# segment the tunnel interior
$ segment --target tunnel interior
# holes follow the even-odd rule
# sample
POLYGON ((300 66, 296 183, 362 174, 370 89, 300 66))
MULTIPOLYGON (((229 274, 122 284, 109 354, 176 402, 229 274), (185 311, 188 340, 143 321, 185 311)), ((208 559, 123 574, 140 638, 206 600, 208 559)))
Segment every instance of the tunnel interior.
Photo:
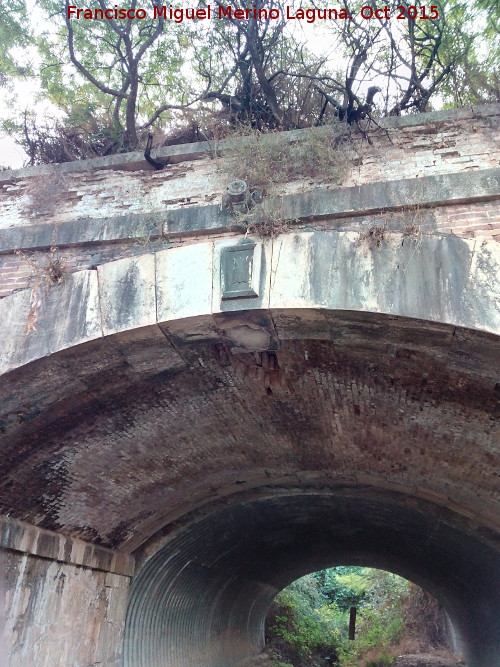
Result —
POLYGON ((335 565, 361 565, 389 570, 425 588, 443 604, 463 638, 470 667, 494 667, 500 654, 500 572, 498 542, 498 338, 492 334, 429 321, 365 312, 285 309, 273 312, 225 313, 216 330, 199 328, 199 320, 175 324, 193 337, 159 325, 121 333, 65 349, 5 374, 0 382, 2 474, 0 478, 0 512, 24 523, 137 557, 137 566, 128 606, 122 660, 125 667, 233 667, 262 648, 265 613, 277 592, 303 574, 335 565), (248 330, 271 332, 272 349, 257 351, 242 348, 240 338, 248 330))
POLYGON ((143 553, 156 552, 147 556, 133 584, 125 630, 124 665, 169 665, 230 667, 263 649, 265 614, 278 591, 305 574, 336 565, 361 565, 391 571, 421 586, 440 601, 463 639, 469 665, 493 666, 500 655, 500 590, 500 560, 496 551, 466 531, 452 514, 428 503, 373 489, 339 488, 335 489, 269 489, 256 499, 245 499, 192 521, 173 535, 158 538, 143 553))

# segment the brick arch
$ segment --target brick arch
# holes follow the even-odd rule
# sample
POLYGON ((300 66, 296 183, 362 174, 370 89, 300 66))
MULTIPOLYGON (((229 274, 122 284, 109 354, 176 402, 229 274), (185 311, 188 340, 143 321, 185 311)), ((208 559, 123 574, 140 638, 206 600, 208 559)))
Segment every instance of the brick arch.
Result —
MULTIPOLYGON (((442 599, 464 636, 472 665, 485 666, 495 650, 498 569, 496 492, 498 485, 496 351, 499 339, 491 333, 375 313, 294 309, 274 316, 275 329, 286 333, 271 350, 254 351, 242 348, 228 332, 267 331, 267 312, 224 313, 225 331, 191 340, 155 326, 122 333, 67 349, 5 375, 2 390, 9 417, 4 421, 1 499, 12 517, 134 557, 138 565, 127 622, 125 664, 152 664, 158 659, 193 667, 193 649, 205 652, 203 665, 231 665, 259 646, 264 609, 278 588, 301 574, 326 564, 359 562, 392 570, 418 582, 442 599), (344 550, 334 550, 332 534, 319 563, 303 552, 294 567, 278 568, 261 581, 239 571, 237 547, 241 540, 250 554, 245 518, 263 535, 262 524, 282 497, 306 517, 300 524, 311 537, 322 523, 335 522, 343 536, 344 550), (210 536, 225 511, 234 525, 227 540, 235 575, 224 581, 184 580, 186 563, 217 559, 210 536), (383 550, 366 524, 355 525, 365 515, 379 525, 382 540, 405 548, 395 559, 383 550), (170 591, 168 620, 155 614, 153 607, 168 598, 149 597, 149 586, 170 591), (209 614, 183 616, 183 610, 202 596, 209 614), (158 639, 147 645, 144 635, 177 636, 175 651, 158 639), (309 498, 329 505, 318 513, 298 507, 309 498), (200 639, 188 651, 186 631, 200 639), (425 566, 440 561, 440 568, 426 575, 425 566), (366 553, 360 549, 363 538, 373 543, 366 553), (252 629, 235 639, 236 626, 252 629), (133 609, 140 609, 145 625, 140 624, 133 609), (232 636, 221 642, 216 639, 228 631, 232 636), (178 588, 166 586, 165 574, 178 588), (230 601, 242 598, 242 608, 230 601)), ((271 520, 267 532, 282 540, 282 553, 299 549, 293 537, 297 520, 286 513, 271 520)), ((182 328, 199 323, 185 320, 182 328)))
POLYGON ((125 628, 123 665, 169 665, 182 667, 233 666, 262 650, 265 614, 276 593, 297 578, 307 573, 336 565, 363 565, 392 571, 420 585, 440 600, 462 637, 470 667, 494 665, 500 649, 498 616, 500 560, 496 551, 468 532, 454 514, 427 502, 374 488, 339 486, 335 489, 296 484, 295 489, 269 488, 257 498, 248 495, 226 507, 196 518, 171 535, 153 555, 148 557, 136 576, 131 592, 125 628))
POLYGON ((70 348, 5 375, 2 389, 6 411, 2 426, 3 476, 0 486, 3 508, 13 517, 112 548, 133 552, 153 535, 189 512, 249 488, 265 487, 269 482, 288 485, 298 480, 332 483, 369 484, 439 504, 494 530, 498 529, 495 502, 497 482, 495 438, 497 337, 491 334, 415 320, 365 313, 296 310, 275 316, 276 329, 268 330, 267 312, 224 314, 226 331, 248 334, 242 322, 253 332, 287 331, 271 350, 248 351, 222 333, 189 341, 151 326, 70 348))

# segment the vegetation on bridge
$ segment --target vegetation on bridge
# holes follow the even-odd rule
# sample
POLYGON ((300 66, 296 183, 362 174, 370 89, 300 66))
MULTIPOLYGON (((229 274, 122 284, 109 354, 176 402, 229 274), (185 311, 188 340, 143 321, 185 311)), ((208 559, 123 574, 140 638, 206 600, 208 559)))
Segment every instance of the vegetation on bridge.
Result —
MULTIPOLYGON (((365 18, 360 8, 376 4, 343 0, 338 6, 353 19, 290 20, 285 0, 235 0, 230 6, 254 12, 249 18, 217 17, 218 1, 198 0, 199 17, 211 6, 212 18, 176 21, 155 12, 155 2, 145 5, 146 18, 95 20, 68 18, 69 2, 64 6, 57 0, 39 0, 36 15, 28 16, 23 1, 3 0, 0 27, 3 48, 0 54, 0 83, 10 95, 10 111, 2 124, 26 149, 31 163, 59 162, 143 148, 149 132, 154 131, 160 142, 175 128, 179 130, 167 141, 180 143, 216 136, 249 126, 260 131, 307 127, 339 120, 353 126, 375 115, 395 115, 429 110, 436 106, 453 106, 497 100, 499 86, 493 66, 498 53, 494 40, 499 8, 493 0, 432 0, 432 16, 425 0, 386 2, 391 18, 365 18), (16 81, 35 83, 39 93, 25 106, 15 99, 16 81), (40 100, 51 102, 44 115, 35 113, 40 100), (262 9, 260 19, 253 16, 262 9)), ((106 10, 105 0, 92 0, 86 6, 106 10)), ((328 4, 325 0, 313 2, 318 17, 328 4)))

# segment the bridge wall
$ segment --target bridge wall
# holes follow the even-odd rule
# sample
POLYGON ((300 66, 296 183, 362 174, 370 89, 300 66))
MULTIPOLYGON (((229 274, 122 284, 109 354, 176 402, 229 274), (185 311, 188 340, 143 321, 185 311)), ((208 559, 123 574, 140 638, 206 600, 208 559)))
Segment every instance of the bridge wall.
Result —
MULTIPOLYGON (((58 246, 58 254, 69 272, 91 268, 116 259, 143 254, 148 244, 154 241, 156 249, 175 247, 197 238, 234 233, 234 220, 220 212, 220 203, 228 181, 237 176, 238 166, 227 157, 220 157, 227 142, 219 146, 199 144, 161 149, 160 156, 175 161, 165 171, 152 171, 139 153, 59 165, 0 172, 0 298, 27 286, 38 264, 43 264, 48 246, 58 246), (201 208, 203 220, 196 224, 201 208)), ((431 205, 433 210, 415 212, 414 223, 428 233, 453 234, 463 238, 498 239, 500 232, 500 208, 497 199, 491 200, 484 189, 475 190, 475 181, 463 193, 460 185, 468 180, 456 181, 454 197, 443 192, 433 193, 441 174, 467 174, 496 168, 500 159, 498 136, 498 104, 481 107, 382 120, 388 134, 379 130, 373 133, 372 146, 356 138, 352 154, 346 157, 348 165, 338 178, 302 178, 274 188, 275 197, 314 192, 342 195, 338 205, 330 211, 329 225, 335 229, 360 230, 367 224, 362 211, 398 210, 403 206, 423 207, 431 205), (427 177, 427 195, 408 192, 409 182, 427 177), (375 197, 372 189, 364 188, 369 197, 363 202, 358 187, 377 183, 375 197)), ((290 141, 304 140, 307 131, 289 132, 290 141)), ((298 212, 291 210, 292 221, 298 212)))
POLYGON ((265 195, 262 219, 277 218, 281 231, 271 239, 245 233, 237 219, 220 206, 228 172, 199 145, 169 148, 175 166, 159 173, 146 171, 140 154, 1 174, 3 182, 0 253, 2 283, 0 357, 0 442, 3 466, 0 489, 7 568, 7 641, 10 664, 45 664, 61 651, 60 664, 117 664, 129 581, 138 562, 127 620, 125 665, 231 666, 261 646, 263 614, 277 589, 311 569, 348 562, 389 568, 426 586, 443 601, 464 636, 471 667, 490 667, 499 649, 498 532, 498 335, 500 331, 498 212, 500 193, 494 127, 500 110, 495 106, 388 120, 391 140, 381 132, 342 181, 300 180, 265 195), (253 294, 227 295, 228 256, 239 249, 252 256, 232 283, 247 282, 253 294), (50 262, 62 262, 62 281, 46 281, 50 262), (334 515, 335 532, 316 543, 319 530, 334 515), (82 623, 70 628, 62 614, 75 615, 78 599, 82 623), (228 527, 217 542, 217 526, 228 527))
POLYGON ((0 656, 3 664, 19 667, 31 664, 41 667, 50 667, 55 664, 83 667, 93 664, 118 665, 121 651, 121 638, 130 580, 134 570, 134 561, 130 557, 6 518, 0 520, 0 564, 1 570, 0 589, 3 593, 3 611, 0 606, 0 618, 3 628, 3 640, 0 644, 0 656))

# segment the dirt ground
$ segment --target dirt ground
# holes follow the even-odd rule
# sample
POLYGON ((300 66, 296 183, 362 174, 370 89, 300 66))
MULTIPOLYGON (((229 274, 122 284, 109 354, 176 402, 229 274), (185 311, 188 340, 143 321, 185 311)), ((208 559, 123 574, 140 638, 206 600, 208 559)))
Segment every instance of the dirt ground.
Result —
MULTIPOLYGON (((430 653, 408 654, 399 656, 397 660, 392 665, 392 667, 465 667, 465 662, 458 657, 454 657, 449 654, 447 655, 441 652, 430 653)), ((274 664, 266 653, 260 655, 241 664, 237 667, 270 667, 274 664)))
POLYGON ((425 654, 411 654, 400 656, 394 664, 393 662, 393 667, 462 667, 466 663, 458 658, 448 657, 440 655, 428 653, 425 654))

